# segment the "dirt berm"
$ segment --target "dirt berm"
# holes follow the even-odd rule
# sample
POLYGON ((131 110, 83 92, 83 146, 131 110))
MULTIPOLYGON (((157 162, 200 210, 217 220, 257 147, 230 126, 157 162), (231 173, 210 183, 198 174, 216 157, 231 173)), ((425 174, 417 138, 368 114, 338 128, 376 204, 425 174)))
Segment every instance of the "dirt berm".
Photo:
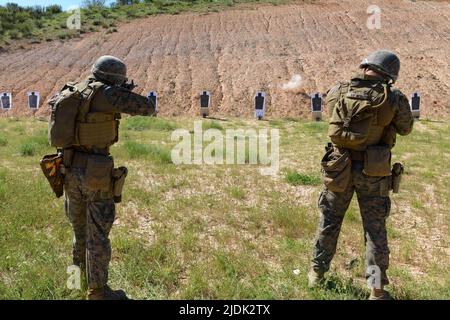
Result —
MULTIPOLYGON (((251 117, 253 96, 259 89, 268 93, 268 116, 273 117, 309 117, 309 94, 318 91, 324 93, 336 82, 350 77, 363 57, 373 50, 385 48, 397 52, 403 61, 398 86, 408 95, 415 91, 421 92, 424 117, 437 120, 448 118, 450 111, 449 85, 450 81, 449 63, 450 59, 450 9, 448 1, 371 1, 381 9, 381 28, 372 30, 367 27, 368 2, 360 0, 314 1, 310 3, 299 1, 280 6, 267 5, 239 6, 220 12, 154 16, 121 25, 117 33, 94 33, 66 42, 41 43, 25 49, 0 54, 0 91, 13 91, 14 109, 10 114, 19 115, 29 114, 26 103, 26 91, 40 91, 44 101, 65 83, 85 77, 96 58, 104 54, 115 55, 125 60, 129 67, 129 75, 139 86, 136 90, 140 93, 156 90, 159 94, 160 113, 165 116, 198 115, 198 93, 208 89, 212 94, 213 115, 251 117)), ((45 105, 37 114, 43 115, 49 112, 45 105)))

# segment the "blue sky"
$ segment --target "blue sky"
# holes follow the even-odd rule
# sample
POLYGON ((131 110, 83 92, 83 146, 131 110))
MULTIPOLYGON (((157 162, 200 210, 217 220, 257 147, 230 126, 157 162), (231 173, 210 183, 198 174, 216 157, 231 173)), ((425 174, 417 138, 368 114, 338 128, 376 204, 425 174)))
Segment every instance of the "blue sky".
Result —
MULTIPOLYGON (((9 2, 16 3, 22 6, 32 6, 36 5, 47 6, 53 4, 59 4, 65 9, 75 5, 81 5, 82 1, 83 0, 25 0, 0 0, 0 5, 4 5, 9 2)), ((108 0, 105 2, 110 3, 115 2, 112 0, 108 0)))

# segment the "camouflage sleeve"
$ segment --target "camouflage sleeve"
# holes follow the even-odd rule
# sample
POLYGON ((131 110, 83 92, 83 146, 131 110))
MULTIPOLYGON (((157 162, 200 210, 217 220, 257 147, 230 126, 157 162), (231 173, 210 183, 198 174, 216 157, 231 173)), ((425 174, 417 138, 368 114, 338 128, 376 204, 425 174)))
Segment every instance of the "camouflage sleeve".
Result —
POLYGON ((411 110, 409 102, 407 98, 403 93, 398 90, 394 90, 396 97, 396 112, 392 122, 395 128, 397 133, 401 135, 407 135, 411 133, 413 126, 414 121, 411 110))
POLYGON ((334 107, 340 96, 340 94, 341 84, 337 84, 337 85, 330 89, 327 93, 325 100, 325 105, 328 111, 328 114, 331 115, 333 111, 334 107))
POLYGON ((124 113, 132 115, 136 115, 151 116, 155 114, 155 107, 151 101, 148 98, 135 93, 125 88, 117 86, 108 86, 103 89, 103 94, 107 101, 110 109, 108 111, 116 113, 124 113))

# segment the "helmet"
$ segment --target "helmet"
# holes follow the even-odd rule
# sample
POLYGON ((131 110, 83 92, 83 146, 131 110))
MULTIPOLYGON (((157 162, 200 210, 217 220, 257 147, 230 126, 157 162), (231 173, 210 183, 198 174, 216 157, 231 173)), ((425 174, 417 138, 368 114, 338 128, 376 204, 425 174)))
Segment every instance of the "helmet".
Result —
POLYGON ((400 61, 397 55, 391 51, 385 50, 380 50, 372 53, 363 60, 360 65, 360 68, 368 68, 373 70, 389 78, 394 82, 397 80, 399 74, 400 68, 400 61))
POLYGON ((127 68, 123 61, 115 57, 111 56, 102 56, 95 62, 91 70, 96 79, 109 83, 120 85, 127 81, 127 77, 126 76, 127 72, 127 68))

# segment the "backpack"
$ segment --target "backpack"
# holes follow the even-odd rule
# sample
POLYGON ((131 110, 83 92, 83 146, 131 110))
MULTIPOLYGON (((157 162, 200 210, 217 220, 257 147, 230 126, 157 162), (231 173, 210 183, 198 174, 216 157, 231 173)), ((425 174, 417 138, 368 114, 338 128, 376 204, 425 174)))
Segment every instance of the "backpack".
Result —
POLYGON ((334 144, 340 147, 362 151, 367 147, 367 142, 369 135, 369 131, 373 123, 377 121, 376 115, 378 111, 389 103, 388 98, 390 89, 389 84, 383 83, 377 83, 371 86, 353 86, 352 83, 345 83, 340 85, 340 95, 333 109, 330 121, 328 134, 334 144), (375 90, 375 86, 382 86, 384 93, 381 103, 374 105, 373 101, 376 94, 381 94, 375 90))
POLYGON ((48 139, 51 146, 58 148, 66 148, 78 144, 77 129, 77 120, 80 116, 89 112, 90 103, 93 97, 100 87, 91 81, 76 83, 68 83, 62 88, 60 92, 51 98, 48 102, 51 109, 51 115, 48 128, 48 139))

